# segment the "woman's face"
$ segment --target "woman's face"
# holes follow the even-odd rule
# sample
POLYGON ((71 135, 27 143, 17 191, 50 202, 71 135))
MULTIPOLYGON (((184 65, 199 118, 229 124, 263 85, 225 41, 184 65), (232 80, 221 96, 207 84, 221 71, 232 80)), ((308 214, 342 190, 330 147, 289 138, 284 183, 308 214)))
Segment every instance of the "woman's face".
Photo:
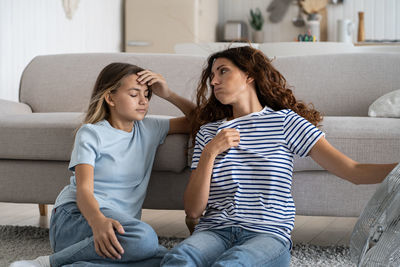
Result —
POLYGON ((110 108, 113 118, 125 121, 138 121, 144 119, 149 107, 149 98, 148 100, 149 90, 147 85, 143 85, 137 82, 138 75, 133 74, 124 78, 121 85, 115 93, 110 94, 111 99, 110 108))
POLYGON ((211 81, 210 83, 213 89, 213 92, 215 96, 222 104, 227 105, 233 105, 239 102, 249 91, 249 87, 248 87, 253 80, 248 78, 248 75, 241 70, 228 59, 224 58, 217 58, 214 62, 211 71, 211 81))

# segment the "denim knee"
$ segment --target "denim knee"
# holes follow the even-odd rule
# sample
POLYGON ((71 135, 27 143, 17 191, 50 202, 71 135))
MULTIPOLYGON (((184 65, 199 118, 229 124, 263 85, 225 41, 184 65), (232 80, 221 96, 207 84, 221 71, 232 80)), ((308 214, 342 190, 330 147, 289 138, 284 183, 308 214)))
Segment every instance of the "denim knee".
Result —
POLYGON ((122 256, 124 260, 135 261, 155 256, 158 252, 159 248, 157 235, 151 226, 141 221, 137 220, 133 220, 133 221, 122 223, 125 233, 123 234, 117 234, 117 237, 122 246, 124 250, 124 254, 122 256))
POLYGON ((210 264, 201 254, 197 252, 196 248, 188 244, 181 243, 166 254, 161 262, 161 266, 167 266, 165 267, 172 266, 197 266, 195 267, 209 266, 210 264))

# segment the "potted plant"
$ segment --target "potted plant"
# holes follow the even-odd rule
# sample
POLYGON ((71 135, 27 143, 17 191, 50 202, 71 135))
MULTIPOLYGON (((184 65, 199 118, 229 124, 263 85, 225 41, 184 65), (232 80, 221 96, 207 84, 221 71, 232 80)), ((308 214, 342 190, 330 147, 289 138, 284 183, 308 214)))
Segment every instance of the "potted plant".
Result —
POLYGON ((253 32, 253 42, 258 43, 262 43, 264 37, 262 29, 263 27, 264 22, 264 18, 259 8, 256 8, 254 12, 253 9, 250 9, 250 14, 249 23, 251 27, 254 31, 253 32))

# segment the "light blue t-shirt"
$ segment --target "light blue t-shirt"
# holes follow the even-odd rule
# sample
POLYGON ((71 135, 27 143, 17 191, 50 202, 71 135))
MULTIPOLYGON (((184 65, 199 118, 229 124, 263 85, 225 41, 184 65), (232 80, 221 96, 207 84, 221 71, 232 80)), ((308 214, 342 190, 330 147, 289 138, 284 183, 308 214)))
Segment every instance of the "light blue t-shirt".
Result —
POLYGON ((140 121, 135 121, 132 132, 126 132, 112 127, 107 120, 103 120, 95 124, 85 124, 77 132, 69 166, 69 169, 74 172, 70 179, 70 184, 63 189, 56 200, 55 207, 70 202, 76 202, 76 189, 75 166, 79 164, 88 164, 94 166, 94 196, 99 204, 100 208, 108 208, 129 214, 139 219, 141 215, 141 209, 145 196, 157 148, 164 140, 169 130, 169 119, 164 119, 147 117, 140 121))

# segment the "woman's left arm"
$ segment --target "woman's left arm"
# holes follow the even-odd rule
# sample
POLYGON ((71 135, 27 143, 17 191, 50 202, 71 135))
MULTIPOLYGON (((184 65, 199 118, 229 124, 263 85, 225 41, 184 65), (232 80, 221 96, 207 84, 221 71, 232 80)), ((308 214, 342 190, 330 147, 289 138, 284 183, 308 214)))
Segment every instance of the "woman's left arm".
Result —
POLYGON ((147 84, 152 90, 156 95, 170 102, 181 110, 185 115, 185 117, 175 118, 170 120, 170 127, 168 134, 179 133, 190 133, 190 124, 188 119, 191 115, 195 107, 195 104, 187 99, 178 95, 169 88, 165 79, 162 75, 148 70, 145 70, 138 73, 138 81, 142 84, 147 84))
POLYGON ((322 167, 337 176, 356 184, 374 184, 382 182, 389 173, 398 163, 388 164, 362 164, 355 161, 345 155, 332 146, 323 136, 313 147, 309 153, 309 156, 322 167))

